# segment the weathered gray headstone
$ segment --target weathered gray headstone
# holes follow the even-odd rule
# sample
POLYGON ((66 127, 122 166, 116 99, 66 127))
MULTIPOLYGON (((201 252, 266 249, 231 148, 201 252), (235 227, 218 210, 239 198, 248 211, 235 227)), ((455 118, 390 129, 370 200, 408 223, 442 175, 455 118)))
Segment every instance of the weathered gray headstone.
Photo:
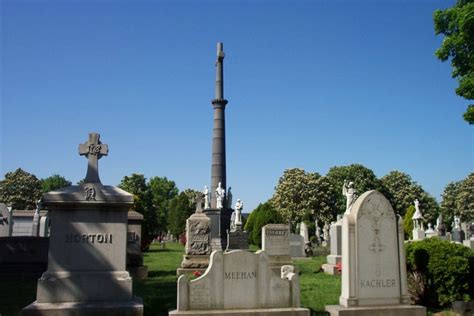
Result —
POLYGON ((296 316, 303 315, 309 316, 309 310, 300 307, 300 292, 298 274, 294 273, 294 266, 285 266, 281 268, 281 276, 272 272, 268 256, 263 250, 256 253, 240 250, 236 250, 225 253, 216 250, 212 253, 209 267, 203 275, 196 279, 190 281, 186 275, 179 276, 177 290, 177 310, 169 313, 169 315, 221 315, 229 313, 233 315, 292 315, 296 316))
POLYGON ((298 234, 290 234, 290 254, 292 258, 299 258, 306 257, 305 250, 305 248, 304 237, 298 234))
POLYGON ((101 156, 106 155, 108 150, 106 145, 101 144, 98 134, 90 133, 88 143, 80 145, 80 154, 88 156, 88 172, 83 185, 72 186, 47 193, 43 196, 43 205, 50 210, 51 230, 47 270, 38 281, 36 301, 23 309, 23 315, 95 315, 102 314, 143 315, 143 303, 132 294, 132 280, 126 268, 127 213, 133 205, 133 196, 117 187, 101 185, 98 173, 98 160, 101 156))
POLYGON ((269 257, 270 263, 275 270, 279 270, 281 266, 291 264, 290 247, 290 230, 288 225, 282 224, 266 224, 262 229, 262 250, 266 252, 269 257))
POLYGON ((200 270, 203 271, 209 266, 209 257, 211 253, 211 220, 207 215, 203 213, 202 206, 202 202, 203 194, 199 193, 196 200, 196 211, 186 220, 186 240, 185 253, 181 264, 181 268, 178 268, 177 273, 178 275, 188 271, 200 270))
POLYGON ((234 231, 228 231, 227 236, 228 236, 227 243, 226 251, 235 250, 248 250, 249 248, 248 234, 246 231, 242 231, 241 227, 234 231))
POLYGON ((141 227, 143 220, 143 215, 135 211, 129 211, 127 215, 128 219, 127 230, 127 269, 131 275, 135 279, 145 279, 148 275, 148 267, 143 265, 143 254, 141 250, 141 243, 142 239, 141 234, 141 227))
POLYGON ((340 299, 340 305, 326 306, 326 310, 332 315, 406 315, 426 315, 426 310, 423 306, 411 306, 407 288, 406 262, 405 257, 403 223, 401 217, 397 219, 395 214, 388 200, 379 191, 368 191, 360 196, 353 205, 349 213, 344 215, 342 223, 342 289, 340 299))

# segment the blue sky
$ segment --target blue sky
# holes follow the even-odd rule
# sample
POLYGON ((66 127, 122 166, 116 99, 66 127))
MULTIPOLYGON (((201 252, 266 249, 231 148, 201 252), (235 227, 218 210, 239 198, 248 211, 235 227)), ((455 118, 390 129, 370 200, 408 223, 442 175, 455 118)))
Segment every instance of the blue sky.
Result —
POLYGON ((103 143, 109 144, 110 154, 99 162, 103 184, 117 185, 123 176, 142 172, 146 177, 165 176, 175 181, 180 189, 190 188, 199 189, 210 184, 211 151, 216 42, 225 42, 225 96, 229 101, 226 112, 227 144, 227 177, 235 198, 242 198, 247 212, 268 199, 285 168, 298 167, 325 174, 331 166, 360 163, 372 169, 380 177, 392 170, 405 171, 437 199, 448 182, 462 179, 474 170, 474 129, 461 119, 468 102, 453 93, 457 83, 451 77, 451 66, 434 58, 434 52, 443 39, 434 35, 432 14, 435 9, 451 6, 453 1, 109 1, 22 1, 2 0, 1 5, 1 152, 0 175, 20 167, 42 178, 58 173, 75 183, 86 175, 86 160, 78 155, 78 144, 85 142, 90 131, 100 132, 103 143))

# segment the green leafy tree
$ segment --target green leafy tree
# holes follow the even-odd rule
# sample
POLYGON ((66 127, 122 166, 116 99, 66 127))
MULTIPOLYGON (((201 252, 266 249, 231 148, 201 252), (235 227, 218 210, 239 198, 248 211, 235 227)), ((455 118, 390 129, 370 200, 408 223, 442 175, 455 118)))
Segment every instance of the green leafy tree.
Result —
POLYGON ((412 239, 412 233, 414 226, 412 218, 416 210, 414 205, 410 205, 407 210, 403 219, 403 223, 404 229, 405 239, 412 239))
POLYGON ((41 182, 36 176, 25 171, 19 168, 13 172, 6 173, 4 179, 0 181, 0 202, 11 205, 13 209, 34 209, 36 202, 42 197, 41 182))
POLYGON ((442 200, 440 204, 440 211, 443 217, 443 221, 445 224, 448 231, 452 230, 451 224, 454 218, 454 215, 458 214, 457 202, 457 197, 460 191, 460 187, 462 180, 457 182, 453 182, 449 183, 444 189, 442 196, 442 200))
POLYGON ((412 180, 408 174, 398 171, 391 171, 390 173, 381 178, 381 180, 383 187, 382 192, 386 195, 395 211, 397 213, 403 216, 410 205, 413 205, 415 199, 419 200, 422 213, 425 220, 432 223, 435 221, 439 213, 439 207, 435 199, 426 192, 424 191, 422 187, 412 180))
POLYGON ((346 197, 342 194, 342 190, 345 179, 353 182, 359 196, 365 192, 371 190, 381 190, 381 184, 372 170, 360 164, 352 164, 347 166, 337 166, 330 168, 326 176, 329 180, 332 186, 332 193, 336 199, 336 204, 337 214, 341 214, 345 212, 346 206, 346 197))
POLYGON ((186 220, 193 214, 195 210, 192 199, 195 197, 190 196, 189 193, 182 192, 170 200, 169 204, 168 223, 168 227, 171 233, 178 238, 181 233, 185 232, 186 220))
POLYGON ((72 182, 65 179, 65 178, 57 174, 55 174, 51 176, 43 179, 41 179, 42 192, 45 193, 59 189, 65 187, 71 186, 72 182))
POLYGON ((268 200, 267 202, 258 205, 256 209, 251 212, 243 229, 248 232, 249 236, 249 240, 251 244, 257 245, 261 247, 261 231, 262 227, 268 224, 276 224, 283 223, 283 221, 279 214, 271 204, 268 200))
POLYGON ((151 242, 154 237, 157 225, 158 225, 156 214, 152 208, 150 191, 146 183, 146 178, 141 174, 135 173, 129 176, 125 176, 121 181, 118 187, 134 195, 134 210, 140 213, 145 217, 142 226, 142 238, 145 243, 151 242))
POLYGON ((456 204, 459 211, 460 216, 463 221, 468 222, 474 220, 474 173, 471 173, 468 177, 461 182, 458 195, 457 194, 456 204))
POLYGON ((271 202, 273 206, 284 221, 290 223, 293 229, 295 228, 297 223, 308 217, 312 214, 323 220, 329 220, 333 217, 334 203, 334 197, 331 193, 331 184, 325 177, 321 177, 318 173, 310 173, 298 168, 294 168, 285 170, 276 187, 271 202))
POLYGON ((450 228, 454 215, 458 215, 461 216, 462 221, 469 222, 474 220, 474 173, 470 173, 464 180, 449 183, 445 188, 442 194, 441 210, 445 224, 450 228))
POLYGON ((178 190, 174 181, 169 180, 165 177, 151 177, 148 184, 151 193, 152 205, 156 213, 157 218, 158 222, 157 231, 160 233, 167 232, 168 228, 168 223, 169 203, 174 197, 178 195, 178 190))
MULTIPOLYGON (((456 90, 456 94, 468 100, 474 100, 474 4, 474 0, 458 0, 454 6, 445 10, 436 10, 434 13, 434 27, 436 35, 440 34, 444 35, 444 39, 441 45, 436 51, 436 56, 442 61, 451 60, 452 70, 452 77, 458 79, 459 85, 456 90)), ((470 104, 464 115, 464 119, 470 124, 474 124, 474 105, 470 104)))

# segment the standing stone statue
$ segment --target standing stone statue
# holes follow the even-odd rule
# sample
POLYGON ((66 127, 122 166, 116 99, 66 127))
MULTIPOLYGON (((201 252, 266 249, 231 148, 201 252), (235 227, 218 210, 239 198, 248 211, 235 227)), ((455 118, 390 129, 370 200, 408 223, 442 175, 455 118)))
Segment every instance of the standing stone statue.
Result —
POLYGON ((426 237, 423 225, 423 217, 421 211, 419 207, 419 201, 416 199, 414 202, 415 208, 416 210, 412 217, 412 220, 414 225, 412 233, 413 235, 413 240, 422 240, 426 237))
POLYGON ((319 226, 317 218, 315 221, 315 233, 318 246, 319 245, 320 245, 322 241, 321 240, 321 228, 319 226))
POLYGON ((204 209, 209 209, 210 207, 210 201, 209 190, 207 186, 204 186, 203 194, 204 204, 204 209))
POLYGON ((223 202, 224 204, 225 193, 225 189, 222 188, 222 185, 220 181, 215 191, 216 195, 216 206, 218 209, 222 209, 224 207, 223 202))
POLYGON ((36 236, 35 237, 39 236, 39 229, 40 215, 41 205, 42 199, 38 200, 36 204, 36 208, 35 213, 33 217, 32 232, 32 236, 36 236))
POLYGON ((452 227, 453 225, 453 230, 461 230, 460 223, 460 217, 458 216, 454 216, 453 224, 452 227))
POLYGON ((346 209, 345 213, 347 214, 350 213, 350 208, 351 210, 352 205, 356 199, 356 195, 357 191, 354 188, 354 183, 347 180, 344 180, 343 188, 342 189, 342 193, 346 198, 346 209))
POLYGON ((237 199, 237 201, 235 205, 235 215, 236 213, 235 220, 235 225, 237 226, 242 225, 242 220, 241 213, 243 209, 243 202, 239 199, 237 199))
POLYGON ((323 238, 326 245, 328 244, 330 238, 329 237, 329 227, 328 222, 325 222, 323 229, 323 238))
POLYGON ((227 208, 230 209, 232 208, 232 200, 233 196, 231 191, 231 187, 228 188, 227 197, 227 208))

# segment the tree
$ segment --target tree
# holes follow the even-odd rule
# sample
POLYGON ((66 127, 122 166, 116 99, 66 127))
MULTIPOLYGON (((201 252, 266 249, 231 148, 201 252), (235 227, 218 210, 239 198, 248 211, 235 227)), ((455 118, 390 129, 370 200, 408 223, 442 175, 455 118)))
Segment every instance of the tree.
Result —
POLYGON ((342 193, 342 189, 345 179, 354 182, 354 188, 356 189, 359 196, 365 192, 371 190, 381 190, 381 184, 372 170, 360 164, 352 164, 347 166, 337 166, 330 168, 326 176, 329 180, 332 186, 333 194, 336 199, 336 204, 337 214, 341 214, 345 212, 346 206, 346 197, 342 193))
POLYGON ((262 227, 268 224, 274 224, 283 223, 283 221, 278 213, 268 200, 267 202, 258 205, 256 209, 251 212, 243 229, 248 232, 249 238, 250 243, 257 245, 261 247, 261 231, 262 227))
POLYGON ((408 174, 395 170, 381 178, 382 186, 382 192, 386 195, 395 211, 402 216, 404 216, 409 206, 413 204, 415 199, 418 199, 420 203, 420 207, 425 221, 430 222, 434 222, 439 212, 439 208, 435 199, 422 189, 423 188, 414 181, 411 178, 408 174))
POLYGON ((185 192, 181 192, 180 194, 171 199, 169 203, 168 224, 168 228, 173 235, 177 237, 183 232, 185 231, 186 225, 186 220, 193 214, 195 210, 193 201, 190 199, 190 195, 185 192))
POLYGON ((41 179, 42 192, 45 193, 59 189, 64 187, 71 186, 72 182, 65 179, 65 178, 57 174, 55 174, 51 176, 43 179, 41 179))
POLYGON ((34 209, 36 202, 42 197, 41 186, 41 182, 36 176, 25 171, 19 168, 13 172, 6 173, 4 180, 0 180, 0 201, 8 205, 11 205, 13 209, 34 209))
POLYGON ((142 240, 146 243, 152 241, 155 235, 156 228, 158 224, 156 214, 153 209, 151 203, 151 195, 146 183, 146 178, 141 174, 135 174, 135 173, 130 176, 125 176, 121 181, 118 187, 134 195, 134 210, 140 213, 144 216, 144 220, 142 226, 142 240))
POLYGON ((178 189, 177 189, 174 181, 169 180, 165 177, 151 177, 148 184, 151 193, 152 205, 156 213, 158 222, 157 232, 161 233, 163 232, 167 232, 168 228, 168 222, 167 224, 169 209, 169 203, 174 197, 178 195, 178 189))
POLYGON ((292 228, 295 228, 297 223, 310 216, 314 213, 319 218, 323 220, 329 220, 333 217, 334 203, 334 198, 331 192, 331 184, 325 177, 321 177, 318 173, 307 173, 302 169, 294 168, 285 170, 277 185, 273 196, 270 202, 284 221, 291 224, 292 228))
POLYGON ((403 219, 403 223, 404 229, 405 239, 412 239, 412 232, 414 227, 412 218, 416 210, 414 205, 410 205, 407 210, 403 219))
POLYGON ((474 219, 474 173, 470 173, 466 178, 461 181, 449 183, 445 188, 442 194, 441 211, 443 215, 443 219, 446 224, 450 228, 454 215, 458 215, 461 216, 461 220, 468 223, 474 219))
MULTIPOLYGON (((458 79, 459 85, 456 89, 456 94, 468 100, 474 100, 474 0, 458 0, 454 6, 445 10, 436 10, 434 13, 434 27, 436 36, 441 34, 445 36, 441 45, 436 51, 436 56, 443 62, 451 58, 452 72, 452 77, 458 79)), ((470 124, 474 124, 474 105, 468 105, 467 111, 464 114, 464 119, 470 124)))
POLYGON ((461 183, 462 181, 452 182, 448 183, 444 190, 442 194, 442 200, 440 206, 440 211, 443 217, 443 221, 445 224, 448 231, 452 230, 451 223, 453 222, 454 216, 458 213, 457 202, 456 204, 458 193, 459 195, 461 183))

